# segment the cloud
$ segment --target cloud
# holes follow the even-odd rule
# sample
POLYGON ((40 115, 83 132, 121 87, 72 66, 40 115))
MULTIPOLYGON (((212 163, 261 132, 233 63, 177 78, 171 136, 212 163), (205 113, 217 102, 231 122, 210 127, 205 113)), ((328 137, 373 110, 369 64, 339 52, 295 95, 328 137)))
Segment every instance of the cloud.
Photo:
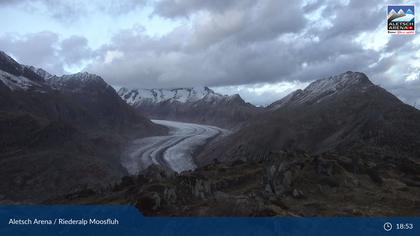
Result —
POLYGON ((67 73, 64 67, 69 66, 80 65, 82 61, 90 59, 93 55, 93 53, 87 45, 87 39, 80 36, 73 36, 61 40, 58 34, 48 31, 23 35, 13 34, 7 34, 0 36, 0 49, 14 56, 19 62, 27 65, 31 65, 42 68, 54 74, 60 74, 67 73))
POLYGON ((63 40, 60 44, 60 49, 58 53, 63 58, 63 62, 68 65, 77 65, 81 63, 82 61, 87 59, 91 57, 93 52, 92 51, 89 47, 88 44, 88 40, 85 38, 81 36, 72 36, 68 38, 63 40))
MULTIPOLYGON (((309 32, 311 27, 305 28, 306 23, 301 8, 302 3, 298 1, 280 4, 276 1, 265 0, 254 4, 249 4, 248 8, 228 9, 222 12, 215 6, 204 5, 209 9, 206 13, 199 13, 192 18, 191 27, 179 27, 171 33, 160 38, 154 38, 146 35, 141 29, 123 30, 107 45, 101 49, 103 56, 111 50, 119 50, 123 55, 114 63, 104 63, 104 58, 92 64, 89 68, 109 79, 111 83, 126 86, 137 87, 208 86, 226 86, 285 81, 291 80, 304 81, 309 81, 333 74, 349 70, 365 70, 380 57, 380 53, 370 50, 364 50, 360 44, 352 41, 345 35, 339 34, 320 40, 320 32, 309 32), (295 19, 294 24, 290 24, 290 19, 295 19)), ((190 3, 193 10, 198 7, 190 2, 177 1, 178 4, 190 3)))
MULTIPOLYGON (((164 22, 182 22, 169 33, 153 37, 145 30, 147 26, 136 25, 130 28, 114 30, 113 37, 97 49, 89 48, 88 39, 82 35, 64 38, 56 33, 42 33, 19 36, 7 35, 0 36, 0 46, 20 58, 26 63, 45 67, 54 71, 64 71, 67 65, 79 67, 88 64, 84 70, 99 74, 112 85, 134 87, 172 87, 209 86, 232 91, 236 90, 252 102, 266 104, 282 97, 286 90, 279 84, 295 84, 289 88, 299 88, 311 81, 350 70, 365 72, 376 83, 394 92, 405 101, 412 103, 420 98, 411 87, 418 88, 418 81, 420 41, 414 36, 391 36, 386 33, 386 0, 361 1, 309 0, 288 1, 284 0, 234 0, 230 1, 214 0, 162 0, 153 2, 145 1, 82 1, 22 0, 37 7, 46 6, 56 18, 66 18, 95 17, 90 13, 100 11, 109 15, 126 13, 138 7, 151 7, 151 17, 160 24, 164 22)), ((0 3, 6 6, 24 4, 9 0, 0 3)), ((133 24, 138 22, 133 18, 133 24)))
POLYGON ((112 44, 101 49, 103 57, 91 65, 88 69, 100 74, 109 79, 111 83, 125 86, 138 87, 163 87, 190 86, 214 86, 244 84, 266 81, 275 81, 282 75, 287 75, 296 65, 293 57, 289 57, 286 51, 281 50, 281 45, 275 42, 263 44, 240 46, 226 42, 218 44, 203 50, 195 50, 191 51, 186 47, 175 46, 182 44, 182 39, 177 36, 170 36, 156 40, 144 34, 137 35, 129 34, 124 34, 115 39, 112 44), (120 51, 122 56, 111 62, 106 59, 106 55, 115 50, 120 51), (272 46, 277 46, 278 50, 273 50, 272 46))
POLYGON ((165 17, 172 17, 183 16, 190 17, 192 22, 191 46, 199 48, 210 46, 215 43, 229 40, 235 43, 242 42, 248 43, 273 39, 284 33, 298 32, 304 28, 306 22, 304 17, 304 13, 301 7, 302 1, 299 0, 291 2, 286 0, 271 0, 249 1, 245 0, 225 1, 218 0, 214 1, 207 0, 203 1, 182 0, 178 1, 170 0, 159 1, 156 7, 155 13, 165 17))
POLYGON ((105 55, 104 63, 107 64, 111 63, 115 60, 117 60, 124 57, 124 53, 121 52, 117 50, 113 50, 115 51, 107 51, 105 55))
POLYGON ((284 45, 276 39, 283 34, 295 33, 304 28, 305 22, 299 1, 282 5, 276 0, 265 0, 258 3, 232 3, 223 12, 216 2, 204 2, 199 6, 192 2, 186 1, 177 1, 176 4, 189 4, 194 9, 210 9, 205 12, 196 13, 192 18, 191 26, 184 26, 176 28, 173 32, 160 38, 152 38, 140 29, 126 30, 122 31, 113 38, 112 42, 102 48, 102 58, 88 68, 110 79, 111 83, 127 86, 141 86, 150 87, 163 86, 167 87, 203 85, 214 86, 244 84, 258 82, 276 81, 283 75, 288 75, 291 69, 297 69, 295 58, 289 57, 288 50, 284 50, 284 45), (112 63, 105 63, 105 54, 116 49, 125 56, 112 63), (290 18, 294 19, 294 26, 290 24, 290 18))
POLYGON ((281 98, 298 89, 302 89, 309 84, 297 81, 292 81, 290 82, 266 83, 253 84, 251 85, 231 86, 215 87, 212 89, 219 93, 224 94, 231 95, 236 94, 240 94, 242 98, 246 101, 252 101, 253 104, 259 106, 266 106, 271 104, 275 99, 281 98))
POLYGON ((8 53, 12 54, 19 62, 29 65, 32 65, 45 68, 47 70, 58 72, 62 72, 62 68, 60 66, 56 61, 56 48, 58 44, 59 36, 54 33, 46 31, 32 34, 22 35, 4 35, 0 37, 0 48, 8 53))
POLYGON ((352 37, 363 31, 370 31, 376 28, 380 23, 384 23, 385 15, 386 1, 382 0, 369 1, 361 0, 352 0, 344 3, 341 1, 328 1, 325 3, 325 7, 322 12, 322 16, 332 22, 333 26, 321 34, 324 38, 333 37, 336 35, 345 35, 352 37))
POLYGON ((17 4, 23 1, 21 0, 1 0, 0 2, 0 6, 2 5, 4 6, 17 4))
POLYGON ((139 7, 143 7, 147 5, 147 0, 126 0, 122 1, 116 0, 107 0, 109 1, 95 0, 88 1, 80 0, 0 0, 0 6, 12 6, 19 7, 29 12, 48 15, 62 23, 68 24, 90 15, 94 15, 96 13, 104 13, 112 15, 121 15, 133 11, 139 7))
POLYGON ((184 17, 188 17, 196 12, 205 10, 218 13, 222 13, 228 9, 249 7, 251 5, 255 4, 255 1, 251 0, 232 0, 228 1, 222 0, 203 0, 199 1, 191 0, 161 0, 156 3, 154 13, 166 17, 171 18, 184 17))
POLYGON ((419 76, 420 74, 417 74, 416 79, 412 80, 406 80, 399 83, 396 83, 388 88, 392 93, 397 94, 400 99, 404 102, 419 109, 420 109, 420 98, 419 94, 420 88, 420 81, 419 76))

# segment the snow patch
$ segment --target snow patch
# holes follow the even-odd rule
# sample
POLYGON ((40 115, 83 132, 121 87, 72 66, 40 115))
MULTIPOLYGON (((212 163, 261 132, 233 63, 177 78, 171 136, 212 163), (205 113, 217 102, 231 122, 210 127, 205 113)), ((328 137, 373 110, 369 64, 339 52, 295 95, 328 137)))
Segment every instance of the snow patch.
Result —
POLYGON ((21 90, 26 91, 30 89, 37 89, 42 88, 42 85, 27 78, 22 76, 16 76, 7 72, 0 70, 0 81, 7 86, 10 90, 15 91, 21 90))
POLYGON ((165 89, 133 89, 121 88, 118 92, 119 96, 123 98, 128 104, 133 105, 139 105, 151 103, 174 102, 185 103, 189 103, 196 102, 200 100, 209 101, 214 101, 219 100, 225 97, 225 96, 216 93, 212 90, 206 87, 197 87, 195 88, 187 88, 165 89))
POLYGON ((373 85, 369 80, 365 74, 356 72, 349 72, 327 78, 318 80, 312 83, 303 90, 298 90, 288 95, 282 99, 276 102, 271 105, 271 109, 274 110, 289 104, 318 103, 322 101, 322 100, 335 94, 340 93, 348 89, 356 87, 363 90, 368 87, 373 85))

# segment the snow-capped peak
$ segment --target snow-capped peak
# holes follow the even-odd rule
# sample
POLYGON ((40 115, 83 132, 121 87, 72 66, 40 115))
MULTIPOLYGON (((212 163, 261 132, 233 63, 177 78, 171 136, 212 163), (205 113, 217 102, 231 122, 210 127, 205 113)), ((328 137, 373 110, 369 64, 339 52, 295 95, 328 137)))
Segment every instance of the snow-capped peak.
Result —
POLYGON ((207 87, 195 87, 193 88, 185 88, 163 89, 133 89, 121 88, 118 93, 128 104, 133 105, 139 105, 147 103, 151 103, 172 102, 177 102, 182 103, 195 102, 204 99, 207 101, 216 100, 224 97, 225 96, 216 93, 212 90, 207 87))
POLYGON ((303 90, 298 90, 293 92, 282 99, 276 102, 269 106, 270 109, 277 109, 286 105, 293 104, 300 104, 307 103, 311 104, 319 102, 325 98, 348 90, 354 88, 362 90, 368 87, 373 85, 366 75, 362 73, 358 72, 353 72, 349 71, 338 75, 323 79, 318 80, 312 83, 303 90))
POLYGON ((33 66, 28 66, 26 65, 25 67, 32 71, 41 77, 45 80, 46 80, 51 77, 53 76, 55 75, 53 75, 41 68, 37 68, 33 66))
POLYGON ((31 66, 21 65, 5 53, 0 50, 0 82, 7 86, 11 90, 27 90, 40 92, 44 92, 49 89, 78 91, 85 90, 93 91, 93 90, 101 92, 111 88, 100 76, 84 72, 68 75, 59 76, 53 75, 42 69, 31 66))
POLYGON ((53 88, 56 89, 64 89, 77 90, 86 87, 94 87, 98 86, 102 87, 106 87, 110 86, 99 76, 94 74, 92 74, 85 72, 81 72, 69 75, 57 76, 52 76, 47 79, 48 84, 53 88))
POLYGON ((43 92, 45 87, 43 78, 42 78, 27 67, 22 65, 17 62, 11 57, 4 52, 0 50, 0 82, 7 86, 10 90, 14 91, 19 90, 29 90, 34 91, 43 92))
POLYGON ((68 75, 64 75, 60 77, 57 78, 60 78, 62 80, 76 80, 84 82, 89 81, 95 80, 98 81, 103 81, 103 79, 99 76, 95 74, 93 74, 86 72, 79 72, 77 73, 68 75))
POLYGON ((367 83, 371 84, 371 83, 365 74, 357 72, 348 71, 348 72, 338 75, 323 79, 318 80, 312 83, 304 89, 304 93, 305 92, 313 94, 317 94, 322 93, 328 91, 335 91, 350 87, 354 85, 367 83))

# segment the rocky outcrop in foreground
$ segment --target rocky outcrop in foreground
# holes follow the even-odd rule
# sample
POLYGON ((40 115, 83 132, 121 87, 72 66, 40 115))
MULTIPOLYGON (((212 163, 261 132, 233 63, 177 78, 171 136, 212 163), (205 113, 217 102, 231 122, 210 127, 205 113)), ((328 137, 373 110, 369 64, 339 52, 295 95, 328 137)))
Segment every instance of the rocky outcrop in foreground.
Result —
POLYGON ((311 156, 303 152, 287 152, 271 153, 265 160, 244 162, 239 160, 231 163, 214 163, 193 172, 186 172, 179 174, 168 172, 156 166, 152 166, 139 176, 133 177, 125 177, 120 184, 100 191, 87 190, 78 192, 50 201, 56 203, 64 202, 79 203, 127 203, 135 205, 144 215, 156 215, 257 216, 291 215, 295 216, 336 215, 417 215, 420 204, 420 187, 418 175, 420 163, 412 160, 401 161, 392 159, 361 158, 362 155, 346 156, 330 153, 317 156, 311 156))

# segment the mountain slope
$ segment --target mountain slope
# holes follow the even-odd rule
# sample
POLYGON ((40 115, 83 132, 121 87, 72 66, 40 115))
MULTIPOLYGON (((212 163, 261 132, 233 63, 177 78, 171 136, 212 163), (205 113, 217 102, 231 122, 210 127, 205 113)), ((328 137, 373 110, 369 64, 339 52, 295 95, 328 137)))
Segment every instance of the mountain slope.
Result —
POLYGON ((243 101, 239 95, 228 96, 219 94, 208 88, 188 88, 166 89, 133 89, 121 88, 118 93, 127 103, 134 107, 139 111, 151 118, 191 122, 214 125, 222 127, 239 127, 242 123, 255 116, 260 110, 252 105, 243 101))
POLYGON ((420 190, 420 111, 403 103, 385 90, 371 83, 363 73, 347 72, 330 78, 316 81, 303 90, 297 91, 270 106, 266 111, 247 123, 243 128, 214 145, 210 146, 196 159, 200 165, 196 170, 176 174, 168 172, 157 166, 151 166, 138 176, 128 177, 114 188, 103 191, 91 191, 84 195, 80 193, 60 198, 52 202, 94 203, 99 204, 107 202, 133 203, 146 215, 167 215, 269 216, 279 215, 320 216, 356 215, 371 216, 397 216, 418 215, 420 190))
POLYGON ((126 173, 120 164, 119 156, 122 146, 130 136, 138 137, 165 133, 166 129, 153 124, 121 100, 117 93, 99 77, 85 73, 59 77, 50 75, 42 69, 21 65, 2 51, 0 57, 0 183, 1 199, 16 201, 38 201, 55 195, 73 191, 87 186, 104 185, 117 181, 126 173))
POLYGON ((383 157, 390 156, 397 158, 420 156, 420 111, 403 103, 385 90, 371 83, 367 77, 361 73, 346 72, 340 75, 317 81, 309 85, 306 89, 297 91, 270 106, 270 110, 228 139, 220 147, 214 148, 213 154, 209 153, 204 154, 212 158, 222 155, 224 160, 239 159, 261 159, 273 152, 285 150, 303 150, 313 154, 318 154, 331 151, 344 154, 349 153, 362 153, 366 155, 383 157))
POLYGON ((303 90, 297 90, 291 93, 282 99, 271 104, 267 107, 271 110, 275 110, 284 106, 294 105, 294 106, 302 104, 309 105, 322 102, 323 99, 328 99, 329 97, 338 96, 343 93, 348 92, 352 90, 356 90, 363 91, 373 86, 369 79, 363 73, 359 73, 348 72, 328 78, 319 80, 312 83, 303 90))
POLYGON ((191 172, 184 172, 180 174, 169 173, 157 166, 152 166, 138 176, 126 177, 120 184, 102 191, 86 191, 68 195, 51 202, 55 203, 92 204, 105 204, 111 202, 121 204, 134 204, 144 215, 179 216, 309 216, 416 216, 420 205, 419 194, 419 184, 411 180, 420 166, 420 164, 407 160, 396 165, 391 164, 384 167, 385 172, 380 172, 374 168, 365 166, 363 162, 352 164, 352 160, 344 156, 329 154, 321 156, 312 156, 302 152, 285 152, 281 153, 272 153, 267 160, 226 163, 214 163, 191 172), (399 173, 403 170, 407 173, 403 176, 399 173))

